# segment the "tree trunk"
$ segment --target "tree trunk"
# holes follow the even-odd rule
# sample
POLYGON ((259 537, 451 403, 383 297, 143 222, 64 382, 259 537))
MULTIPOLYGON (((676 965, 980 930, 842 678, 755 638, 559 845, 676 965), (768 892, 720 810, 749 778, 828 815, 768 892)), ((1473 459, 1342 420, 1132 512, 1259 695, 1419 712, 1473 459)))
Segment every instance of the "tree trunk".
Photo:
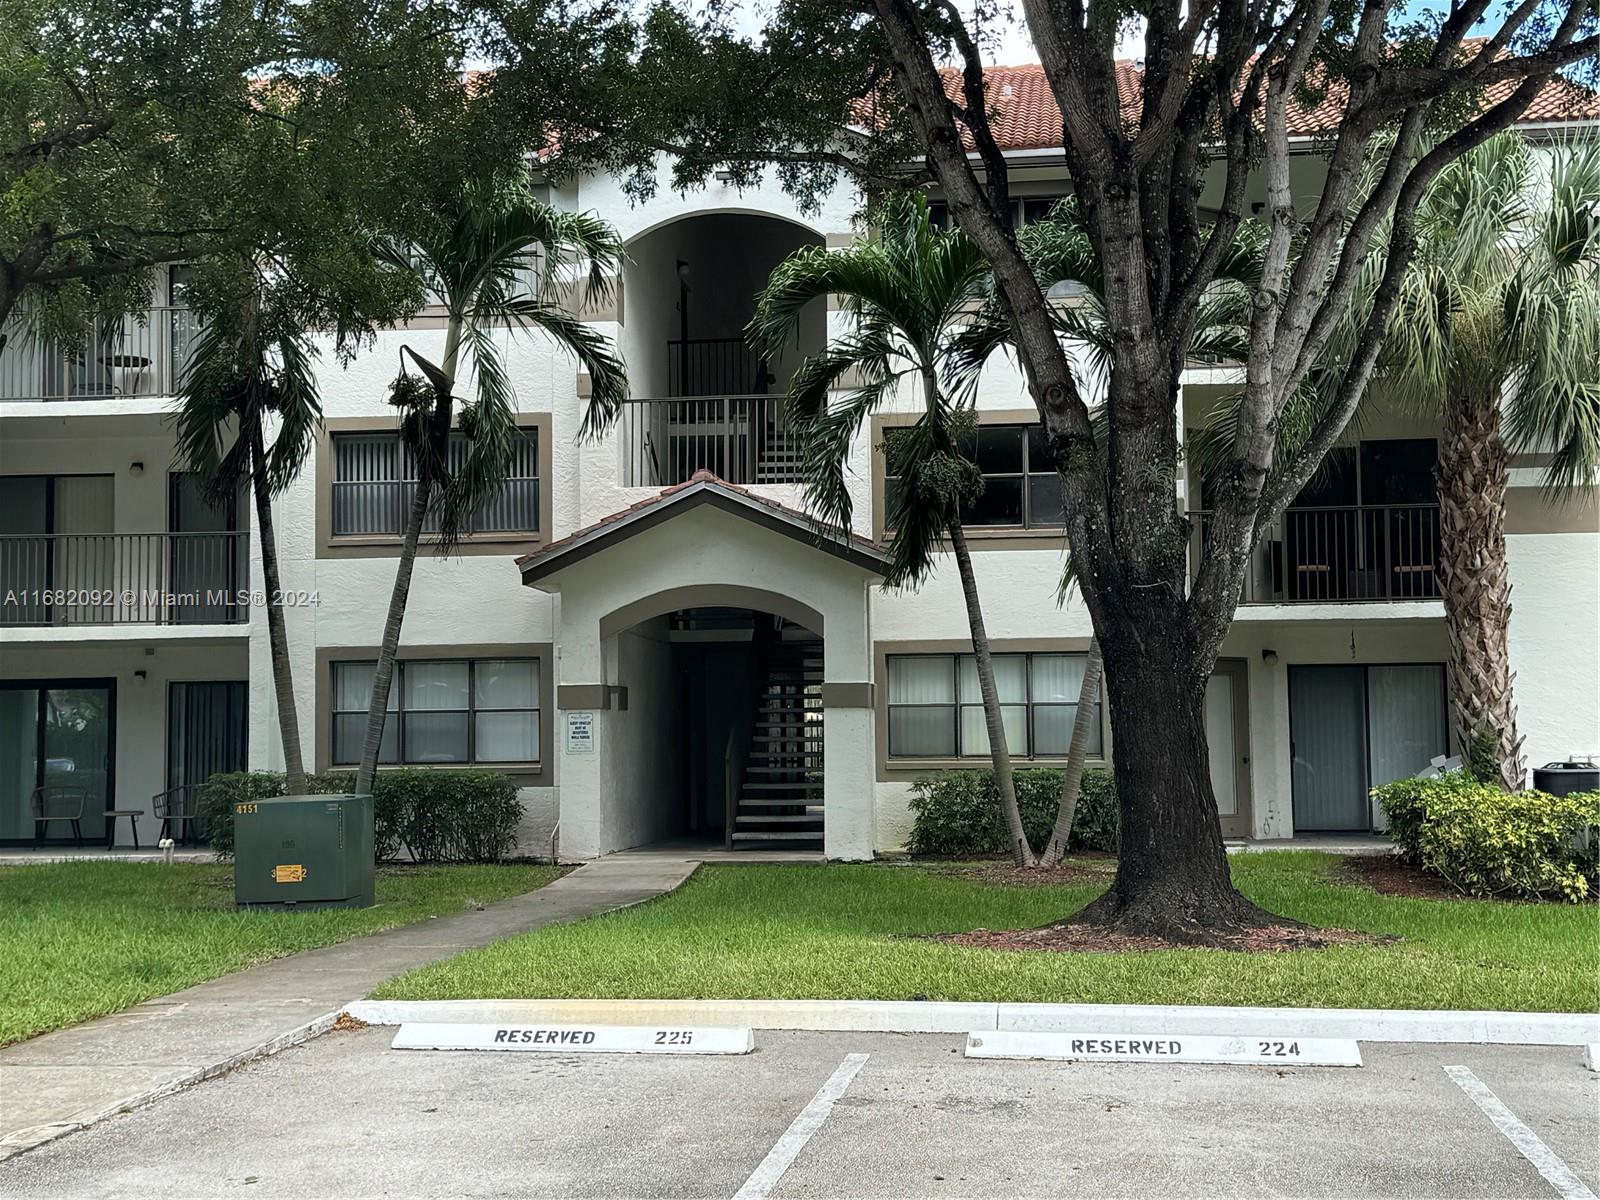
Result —
POLYGON ((307 788, 293 684, 292 667, 281 600, 281 579, 276 552, 275 528, 267 479, 264 440, 258 423, 250 431, 251 484, 262 556, 262 570, 271 663, 278 720, 285 761, 287 793, 291 795, 305 794, 307 788))
POLYGON ((961 580, 984 711, 992 764, 1011 851, 1016 865, 1028 867, 1036 866, 1036 860, 1026 836, 1016 796, 1011 763, 993 669, 993 663, 970 556, 960 521, 957 515, 948 524, 952 548, 961 580))
POLYGON ((1098 640, 1092 639, 1088 651, 1067 761, 1063 773, 1061 795, 1057 818, 1050 838, 1039 856, 1039 867, 1048 869, 1059 863, 1067 851, 1086 762, 1089 740, 1098 718, 1097 705, 1102 674, 1102 658, 1098 640))
POLYGON ((1125 615, 1099 630, 1111 710, 1115 777, 1119 803, 1120 843, 1117 873, 1110 889, 1073 918, 1075 922, 1195 944, 1214 944, 1251 927, 1298 924, 1256 908, 1233 888, 1211 784, 1204 714, 1204 691, 1210 663, 1199 669, 1186 642, 1182 600, 1166 604, 1114 595, 1106 599, 1108 612, 1143 610, 1140 616, 1125 615))
POLYGON ((356 795, 371 795, 387 714, 387 705, 401 630, 403 624, 418 546, 432 490, 425 478, 417 484, 398 561, 379 653, 375 668, 362 753, 355 785, 356 795))
POLYGON ((1498 781, 1510 791, 1525 786, 1525 767, 1517 725, 1509 647, 1510 597, 1505 529, 1505 501, 1509 475, 1507 451, 1500 432, 1498 405, 1491 398, 1452 404, 1439 444, 1436 477, 1440 507, 1440 577, 1451 650, 1446 670, 1454 745, 1466 756, 1481 741, 1493 753, 1498 781))

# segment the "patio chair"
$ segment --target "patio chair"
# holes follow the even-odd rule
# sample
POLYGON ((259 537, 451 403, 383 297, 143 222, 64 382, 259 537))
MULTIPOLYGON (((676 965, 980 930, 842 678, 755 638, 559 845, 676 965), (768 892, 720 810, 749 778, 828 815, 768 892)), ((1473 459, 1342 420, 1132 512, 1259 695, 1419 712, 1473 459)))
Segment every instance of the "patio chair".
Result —
POLYGON ((172 837, 180 844, 196 842, 199 838, 199 816, 194 807, 194 790, 192 785, 182 785, 156 794, 152 799, 152 813, 161 823, 158 839, 172 837))
POLYGON ((83 786, 54 784, 38 786, 31 792, 36 844, 42 845, 49 824, 53 822, 67 822, 71 824, 76 844, 82 848, 83 842, 81 823, 89 796, 89 789, 83 786))

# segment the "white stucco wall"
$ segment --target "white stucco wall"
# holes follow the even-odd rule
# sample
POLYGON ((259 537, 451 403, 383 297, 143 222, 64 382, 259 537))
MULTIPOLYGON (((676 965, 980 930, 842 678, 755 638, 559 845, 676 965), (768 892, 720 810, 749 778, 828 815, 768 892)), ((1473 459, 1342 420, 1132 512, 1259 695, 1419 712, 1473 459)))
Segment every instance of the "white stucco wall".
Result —
POLYGON ((1580 753, 1600 757, 1600 533, 1514 534, 1507 538, 1512 591, 1511 656, 1514 669, 1519 731, 1525 739, 1524 756, 1530 769, 1580 753))

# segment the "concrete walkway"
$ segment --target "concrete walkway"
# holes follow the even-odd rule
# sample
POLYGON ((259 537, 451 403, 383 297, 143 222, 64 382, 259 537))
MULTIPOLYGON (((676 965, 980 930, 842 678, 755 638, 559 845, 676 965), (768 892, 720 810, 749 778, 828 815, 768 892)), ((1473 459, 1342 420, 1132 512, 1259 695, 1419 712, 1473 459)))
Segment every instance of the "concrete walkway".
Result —
POLYGON ((551 923, 575 920, 647 900, 673 890, 695 871, 697 860, 654 858, 601 858, 544 887, 476 911, 431 920, 287 957, 159 998, 107 1017, 45 1035, 0 1050, 0 1160, 122 1111, 324 1032, 344 1006, 396 974, 551 923))

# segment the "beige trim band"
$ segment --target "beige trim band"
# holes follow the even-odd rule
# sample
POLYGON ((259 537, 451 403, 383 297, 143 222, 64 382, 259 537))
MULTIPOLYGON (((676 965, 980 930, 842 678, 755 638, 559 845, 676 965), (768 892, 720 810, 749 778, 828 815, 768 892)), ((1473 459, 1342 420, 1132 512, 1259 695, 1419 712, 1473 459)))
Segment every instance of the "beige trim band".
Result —
POLYGON ((875 697, 874 683, 868 682, 823 682, 820 689, 821 702, 824 709, 837 708, 869 709, 874 707, 875 697))
POLYGON ((609 710, 611 689, 607 684, 563 684, 558 686, 556 694, 556 707, 560 710, 609 710))
POLYGON ((1600 487, 1573 489, 1551 500, 1539 488, 1513 487, 1507 490, 1505 526, 1507 535, 1593 533, 1600 532, 1600 487))

